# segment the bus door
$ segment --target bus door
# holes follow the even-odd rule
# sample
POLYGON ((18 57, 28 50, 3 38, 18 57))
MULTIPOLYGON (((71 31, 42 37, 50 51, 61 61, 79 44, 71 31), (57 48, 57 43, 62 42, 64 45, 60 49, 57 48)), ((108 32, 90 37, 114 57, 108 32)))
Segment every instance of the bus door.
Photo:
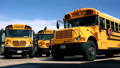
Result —
POLYGON ((100 46, 101 44, 100 48, 103 49, 107 49, 108 48, 107 35, 107 31, 106 33, 107 28, 105 27, 110 27, 110 26, 105 24, 105 19, 103 18, 99 18, 99 23, 100 21, 99 26, 100 38, 100 46))

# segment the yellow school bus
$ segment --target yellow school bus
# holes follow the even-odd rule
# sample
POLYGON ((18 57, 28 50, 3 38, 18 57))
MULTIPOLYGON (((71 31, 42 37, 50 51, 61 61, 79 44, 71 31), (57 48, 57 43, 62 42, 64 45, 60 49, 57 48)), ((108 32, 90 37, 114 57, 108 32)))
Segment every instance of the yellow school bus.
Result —
MULTIPOLYGON (((94 60, 96 58, 96 54, 103 54, 107 57, 111 57, 115 54, 116 54, 120 53, 120 20, 107 14, 101 12, 93 8, 83 8, 81 9, 75 10, 70 12, 65 15, 63 20, 64 28, 65 29, 60 29, 55 31, 53 40, 52 41, 52 55, 53 59, 62 59, 66 56, 73 55, 84 55, 82 56, 86 59, 84 60, 94 60)), ((57 24, 57 28, 59 28, 59 24, 60 22, 58 20, 57 24)))
POLYGON ((9 25, 5 27, 5 39, 4 48, 4 52, 5 58, 11 58, 13 54, 14 55, 23 55, 24 56, 29 55, 30 59, 31 58, 34 56, 33 51, 34 51, 33 38, 33 31, 31 27, 27 25, 21 24, 11 24, 13 25, 9 25))
POLYGON ((37 55, 42 56, 42 54, 46 54, 46 56, 50 56, 50 51, 51 53, 50 49, 50 45, 51 47, 50 41, 53 37, 53 30, 47 29, 45 30, 41 30, 39 31, 37 36, 38 40, 37 39, 38 45, 37 55))

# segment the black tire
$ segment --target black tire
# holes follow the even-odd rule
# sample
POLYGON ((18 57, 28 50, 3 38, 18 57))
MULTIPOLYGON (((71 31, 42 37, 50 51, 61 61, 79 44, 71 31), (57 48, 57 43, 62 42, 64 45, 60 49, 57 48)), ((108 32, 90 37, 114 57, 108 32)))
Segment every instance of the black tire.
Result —
POLYGON ((38 48, 35 54, 35 57, 41 57, 42 55, 39 49, 38 48))
POLYGON ((35 56, 34 51, 35 50, 31 50, 29 54, 29 58, 33 58, 35 56))
POLYGON ((33 58, 35 56, 35 52, 34 54, 32 50, 29 54, 29 58, 33 58))
POLYGON ((33 58, 35 55, 37 51, 37 46, 33 46, 35 47, 29 52, 29 58, 33 58))
POLYGON ((29 58, 33 58, 34 56, 30 54, 29 53, 29 58))
POLYGON ((4 48, 4 44, 0 44, 0 55, 4 55, 4 50, 5 52, 4 48))
POLYGON ((95 44, 92 40, 88 40, 86 44, 85 42, 82 46, 84 59, 88 61, 93 61, 96 57, 96 48, 95 44))

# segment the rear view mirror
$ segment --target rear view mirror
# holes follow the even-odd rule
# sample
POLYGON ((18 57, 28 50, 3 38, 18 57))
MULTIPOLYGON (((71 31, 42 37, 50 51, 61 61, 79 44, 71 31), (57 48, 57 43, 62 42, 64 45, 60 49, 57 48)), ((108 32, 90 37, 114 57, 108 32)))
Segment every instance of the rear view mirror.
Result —
POLYGON ((57 20, 56 26, 58 30, 60 28, 60 24, 64 22, 61 20, 57 20))
POLYGON ((58 20, 56 25, 57 29, 59 29, 59 24, 58 20))

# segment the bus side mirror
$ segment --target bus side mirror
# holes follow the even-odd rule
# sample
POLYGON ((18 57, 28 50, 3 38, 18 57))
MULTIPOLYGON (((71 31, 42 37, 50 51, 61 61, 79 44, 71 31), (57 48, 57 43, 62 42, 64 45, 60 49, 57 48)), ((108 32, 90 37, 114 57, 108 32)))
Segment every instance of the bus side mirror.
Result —
POLYGON ((60 23, 64 23, 63 22, 62 20, 57 20, 56 26, 58 30, 60 27, 60 23))
POLYGON ((59 28, 59 22, 57 20, 57 24, 56 25, 58 30, 59 28))

